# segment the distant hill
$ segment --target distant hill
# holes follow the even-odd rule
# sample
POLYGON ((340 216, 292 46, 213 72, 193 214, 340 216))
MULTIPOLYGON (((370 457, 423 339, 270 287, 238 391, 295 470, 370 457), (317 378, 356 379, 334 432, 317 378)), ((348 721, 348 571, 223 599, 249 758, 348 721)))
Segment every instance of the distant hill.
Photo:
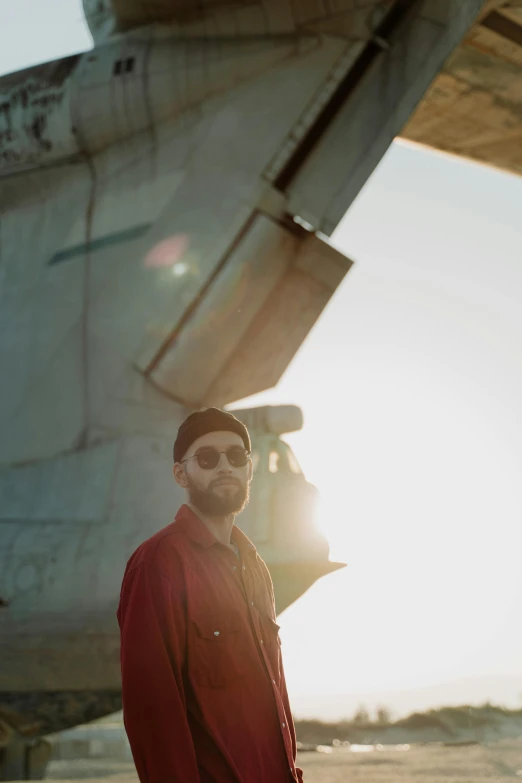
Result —
POLYGON ((365 721, 362 710, 354 720, 328 723, 311 720, 296 720, 296 730, 298 741, 306 745, 313 744, 326 745, 339 742, 348 742, 358 744, 378 744, 389 745, 433 742, 449 744, 466 744, 472 742, 491 742, 507 738, 522 737, 522 709, 511 710, 487 703, 479 706, 464 705, 458 706, 447 706, 421 713, 416 712, 398 721, 390 722, 365 721))

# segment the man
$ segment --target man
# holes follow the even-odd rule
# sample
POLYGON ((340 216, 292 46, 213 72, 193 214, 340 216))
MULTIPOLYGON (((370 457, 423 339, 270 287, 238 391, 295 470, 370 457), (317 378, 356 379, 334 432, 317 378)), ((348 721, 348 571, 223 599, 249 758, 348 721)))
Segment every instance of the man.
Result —
POLYGON ((247 505, 252 474, 251 445, 247 429, 234 415, 213 407, 190 415, 179 428, 174 447, 174 478, 185 491, 187 500, 178 511, 174 522, 144 542, 130 558, 125 572, 117 615, 121 632, 121 658, 124 723, 141 783, 289 783, 302 780, 302 771, 295 767, 296 741, 282 665, 272 583, 269 572, 250 540, 234 524, 234 517, 247 505))

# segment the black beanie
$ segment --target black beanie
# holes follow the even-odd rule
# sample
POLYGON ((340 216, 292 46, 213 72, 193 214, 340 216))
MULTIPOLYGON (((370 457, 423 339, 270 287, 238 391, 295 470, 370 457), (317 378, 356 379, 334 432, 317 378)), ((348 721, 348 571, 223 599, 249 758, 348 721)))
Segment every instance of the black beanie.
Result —
POLYGON ((210 432, 219 431, 230 431, 239 434, 243 441, 245 449, 249 452, 251 451, 251 444, 248 430, 242 422, 230 413, 214 407, 192 413, 180 425, 173 449, 174 462, 179 462, 183 457, 192 443, 201 436, 210 432))

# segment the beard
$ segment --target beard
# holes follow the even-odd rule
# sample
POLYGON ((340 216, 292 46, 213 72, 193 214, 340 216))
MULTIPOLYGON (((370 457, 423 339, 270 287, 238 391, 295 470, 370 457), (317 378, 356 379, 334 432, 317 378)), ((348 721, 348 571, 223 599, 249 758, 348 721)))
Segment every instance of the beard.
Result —
POLYGON ((204 490, 197 487, 194 483, 191 478, 187 476, 188 486, 189 501, 203 514, 210 517, 218 517, 241 513, 249 502, 250 487, 248 482, 245 486, 239 484, 235 487, 231 487, 225 495, 219 495, 214 488, 210 487, 204 490))

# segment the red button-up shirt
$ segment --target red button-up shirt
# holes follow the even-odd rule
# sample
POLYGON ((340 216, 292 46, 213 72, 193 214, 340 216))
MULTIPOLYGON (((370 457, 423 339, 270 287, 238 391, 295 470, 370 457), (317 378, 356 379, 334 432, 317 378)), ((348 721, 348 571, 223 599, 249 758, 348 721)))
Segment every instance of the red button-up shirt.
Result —
POLYGON ((251 541, 234 525, 231 538, 239 548, 240 558, 218 541, 187 505, 182 505, 174 522, 143 543, 130 558, 124 575, 117 615, 121 633, 121 659, 124 723, 141 783, 289 783, 302 780, 302 771, 295 767, 296 743, 282 663, 271 576, 251 541))

